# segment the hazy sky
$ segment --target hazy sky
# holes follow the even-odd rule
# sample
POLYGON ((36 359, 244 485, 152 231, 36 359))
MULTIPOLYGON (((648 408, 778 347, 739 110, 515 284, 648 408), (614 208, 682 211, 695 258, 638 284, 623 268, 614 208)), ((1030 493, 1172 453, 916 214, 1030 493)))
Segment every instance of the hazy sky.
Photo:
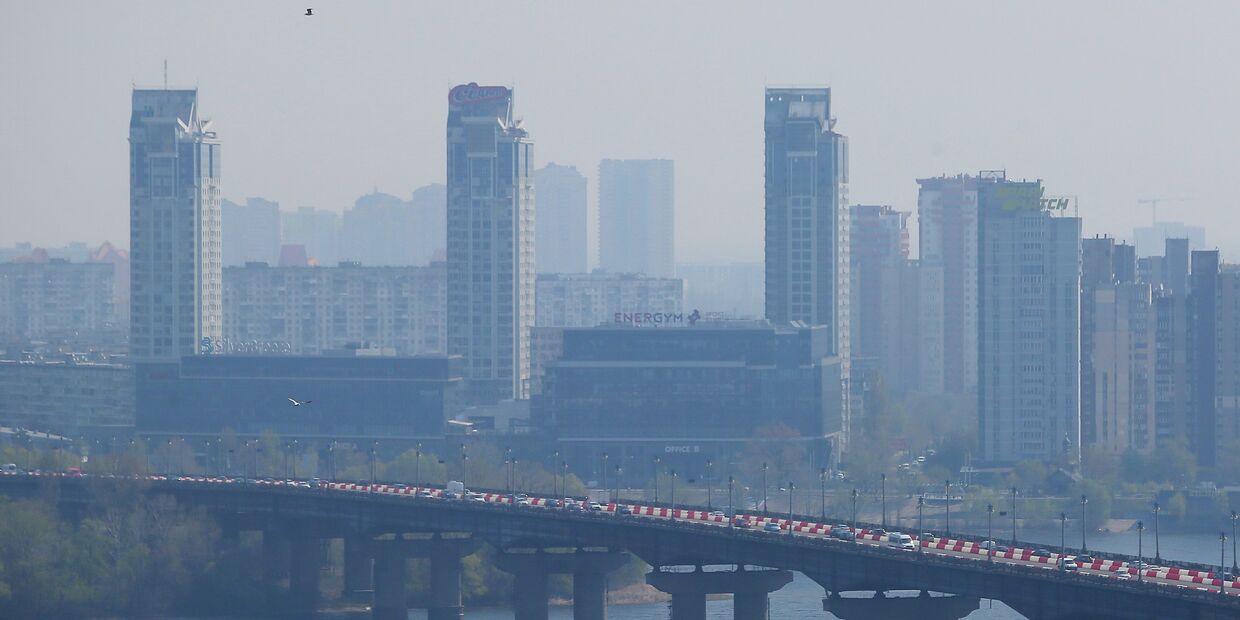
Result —
POLYGON ((468 81, 514 85, 517 109, 536 143, 536 161, 574 165, 589 177, 593 204, 599 159, 669 157, 675 160, 678 260, 757 260, 762 254, 762 95, 766 85, 830 85, 838 126, 852 144, 850 200, 915 210, 916 177, 1005 167, 1011 177, 1043 178, 1050 193, 1078 195, 1085 231, 1130 238, 1132 226, 1151 220, 1138 198, 1163 197, 1159 217, 1207 225, 1209 244, 1240 250, 1238 171, 1240 166, 1239 2, 1219 2, 592 2, 56 2, 3 0, 0 16, 0 246, 26 240, 49 246, 80 240, 128 245, 127 128, 132 84, 159 85, 167 58, 171 85, 198 85, 201 106, 224 142, 223 195, 234 200, 263 195, 288 208, 305 205, 341 210, 372 187, 405 197, 417 186, 443 180, 446 94, 451 85, 468 81))

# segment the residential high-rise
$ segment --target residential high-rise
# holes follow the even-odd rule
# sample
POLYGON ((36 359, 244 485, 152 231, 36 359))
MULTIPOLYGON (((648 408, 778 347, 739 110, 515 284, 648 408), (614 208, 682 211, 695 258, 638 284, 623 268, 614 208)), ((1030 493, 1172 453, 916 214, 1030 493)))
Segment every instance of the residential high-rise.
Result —
POLYGON ((220 145, 208 121, 200 118, 196 90, 134 89, 130 130, 130 210, 131 320, 130 357, 136 362, 176 362, 181 356, 197 354, 202 339, 222 336, 220 169, 220 145))
POLYGON ((102 342, 102 331, 114 332, 119 329, 114 297, 115 271, 113 265, 100 262, 69 262, 62 258, 38 261, 30 260, 0 263, 0 340, 58 340, 71 334, 102 342))
POLYGON ((603 159, 599 167, 599 230, 600 267, 615 273, 641 273, 651 277, 674 277, 675 270, 674 233, 674 169, 672 160, 619 160, 603 159))
POLYGON ((1030 459, 1048 462, 1080 462, 1079 309, 1081 261, 1080 218, 1061 216, 1054 208, 1059 201, 1043 201, 1041 181, 1011 181, 997 174, 978 179, 978 401, 980 441, 983 461, 1009 463, 1030 459))
POLYGON ((1101 289, 1112 290, 1116 280, 1114 270, 1115 239, 1108 237, 1096 237, 1081 241, 1082 255, 1080 310, 1081 418, 1081 440, 1086 446, 1094 443, 1095 380, 1094 360, 1095 306, 1096 292, 1101 289))
MULTIPOLYGON (((1209 469, 1216 463, 1217 445, 1214 436, 1217 424, 1218 394, 1217 385, 1220 345, 1217 328, 1220 306, 1220 276, 1222 264, 1217 250, 1196 250, 1191 252, 1190 285, 1187 303, 1188 313, 1188 360, 1190 389, 1189 406, 1188 443, 1200 466, 1209 469)), ((1228 316, 1235 316, 1234 311, 1228 311, 1228 316)))
POLYGON ((840 409, 845 443, 848 436, 853 401, 849 385, 851 374, 849 343, 849 286, 848 145, 846 137, 834 131, 835 119, 831 116, 829 88, 770 88, 765 91, 764 133, 765 137, 765 317, 777 326, 793 322, 826 326, 827 354, 833 357, 842 381, 840 409))
POLYGON ((978 225, 977 178, 968 175, 919 179, 918 213, 921 316, 919 329, 920 345, 918 349, 919 389, 931 393, 972 393, 977 387, 977 313, 978 225))
POLYGON ((537 310, 536 325, 540 327, 589 327, 618 322, 617 317, 639 315, 638 321, 647 314, 682 315, 681 324, 683 323, 684 280, 673 278, 652 278, 639 274, 614 274, 597 270, 592 273, 570 274, 539 274, 536 287, 537 310))
POLYGON ((286 245, 299 245, 303 247, 310 261, 318 265, 333 265, 339 261, 340 231, 340 214, 331 211, 302 206, 291 212, 281 211, 282 243, 286 245))
POLYGON ((260 198, 247 198, 245 205, 223 200, 221 207, 222 263, 226 266, 240 266, 250 262, 262 262, 274 264, 279 256, 281 241, 280 214, 278 203, 260 198))
POLYGON ((500 86, 480 86, 474 83, 454 87, 449 94, 447 128, 447 277, 448 352, 465 358, 466 401, 479 404, 527 396, 530 359, 529 329, 533 326, 535 310, 535 211, 532 178, 532 140, 513 115, 513 90, 500 86))
POLYGON ((445 189, 443 185, 433 184, 416 189, 409 202, 389 194, 374 192, 360 197, 356 200, 353 208, 344 212, 341 219, 340 248, 342 259, 370 266, 392 266, 425 265, 434 260, 436 252, 444 247, 445 227, 444 215, 445 189))
POLYGON ((679 263, 676 269, 676 276, 684 280, 685 307, 706 312, 718 312, 730 317, 756 319, 763 316, 764 294, 764 264, 757 261, 713 264, 707 263, 679 263))
POLYGON ((886 389, 901 392, 909 391, 915 378, 905 374, 911 369, 906 362, 916 357, 908 354, 910 343, 917 342, 903 313, 905 306, 915 301, 916 290, 905 289, 910 280, 905 272, 914 267, 908 262, 909 240, 906 224, 909 213, 895 210, 891 206, 854 205, 850 208, 850 268, 851 284, 850 349, 854 374, 860 368, 865 369, 868 377, 881 380, 886 389))
POLYGON ((1150 226, 1133 228, 1134 243, 1137 251, 1141 256, 1150 256, 1155 254, 1164 247, 1164 241, 1170 239, 1184 239, 1191 247, 1185 249, 1202 249, 1205 245, 1205 229, 1197 226, 1187 225, 1181 222, 1158 221, 1150 226))
POLYGON ((537 194, 536 241, 537 273, 584 273, 588 270, 587 179, 574 167, 550 163, 534 172, 534 181, 537 194))

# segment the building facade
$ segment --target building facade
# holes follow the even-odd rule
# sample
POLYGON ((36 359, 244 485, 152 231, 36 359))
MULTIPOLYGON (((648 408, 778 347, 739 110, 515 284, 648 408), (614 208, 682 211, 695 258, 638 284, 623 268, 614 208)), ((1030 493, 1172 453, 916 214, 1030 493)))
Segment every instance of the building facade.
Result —
POLYGON ((122 328, 114 301, 115 268, 111 263, 76 263, 61 259, 51 259, 45 262, 32 261, 0 263, 0 339, 27 340, 55 340, 74 334, 95 333, 103 340, 103 332, 116 332, 122 328))
POLYGON ((849 340, 849 274, 848 157, 847 138, 834 131, 835 119, 831 116, 829 88, 766 88, 764 128, 765 150, 765 201, 765 318, 777 325, 791 322, 825 326, 829 355, 839 359, 842 383, 840 408, 846 440, 852 402, 849 386, 851 374, 849 340))
POLYGON ((134 422, 134 386, 132 369, 128 365, 101 355, 68 354, 41 358, 0 360, 0 426, 17 427, 71 436, 75 436, 108 427, 131 427, 134 422))
POLYGON ((685 282, 685 307, 708 312, 717 312, 733 318, 760 319, 764 313, 764 265, 760 262, 737 262, 720 264, 698 263, 679 263, 675 274, 685 282))
POLYGON ((1024 460, 1078 464, 1081 441, 1080 419, 1079 314, 1081 258, 1080 220, 1053 210, 1057 202, 1044 200, 1041 181, 1012 181, 996 176, 978 180, 978 393, 979 435, 984 462, 1013 463, 1024 460))
POLYGON ((281 240, 283 245, 298 245, 302 246, 311 264, 318 265, 335 265, 339 260, 340 230, 340 215, 336 212, 309 207, 300 207, 293 211, 284 211, 280 212, 281 224, 281 240))
POLYGON ((616 274, 600 271, 591 273, 569 274, 540 274, 537 279, 536 296, 537 302, 536 325, 540 327, 589 327, 609 323, 624 323, 627 317, 649 314, 683 315, 684 283, 681 279, 647 277, 640 274, 616 274))
POLYGON ((133 90, 130 130, 130 194, 131 334, 129 342, 131 358, 137 363, 174 362, 182 356, 197 353, 201 339, 222 337, 222 291, 220 177, 220 145, 208 121, 199 117, 197 90, 133 90))
POLYGON ((460 384, 460 359, 443 356, 402 357, 204 355, 187 357, 159 372, 137 372, 137 429, 142 435, 217 436, 227 430, 249 437, 272 431, 281 438, 361 440, 404 442, 444 437, 446 421, 458 410, 456 394, 460 384), (310 403, 294 408, 288 398, 310 403))
POLYGON ((854 376, 860 368, 868 380, 881 381, 886 389, 905 393, 915 388, 914 368, 910 363, 917 357, 908 354, 909 347, 916 343, 915 323, 909 323, 906 306, 916 306, 916 287, 909 289, 911 264, 908 259, 909 241, 907 226, 908 213, 895 210, 890 206, 854 205, 850 208, 850 295, 850 347, 854 376))
POLYGON ((977 385, 977 327, 978 227, 977 176, 959 175, 919 179, 918 207, 920 288, 921 307, 918 387, 929 393, 973 393, 977 385))
POLYGON ((470 84, 454 87, 449 94, 447 129, 447 214, 448 352, 464 358, 467 401, 477 404, 527 397, 530 359, 529 329, 533 326, 535 310, 535 214, 532 169, 533 143, 513 114, 513 91, 505 87, 470 84))
POLYGON ((260 198, 251 197, 243 204, 234 203, 228 200, 223 200, 221 206, 222 262, 223 266, 239 266, 251 262, 277 263, 281 244, 280 212, 278 203, 260 198))
POLYGON ((668 278, 675 275, 674 163, 670 160, 621 160, 603 159, 599 166, 599 236, 600 268, 617 273, 640 273, 651 277, 668 278))
POLYGON ((708 457, 722 464, 754 438, 757 429, 779 425, 790 427, 814 459, 814 467, 834 463, 845 427, 839 407, 842 381, 838 359, 829 355, 829 339, 825 326, 779 327, 760 321, 702 321, 693 326, 658 328, 623 326, 563 329, 546 343, 560 354, 545 366, 541 393, 531 401, 531 424, 555 437, 572 463, 598 463, 603 452, 622 462, 644 466, 656 454, 672 466, 678 459, 685 461, 682 472, 698 471, 708 457))
POLYGON ((534 182, 537 194, 536 243, 537 273, 584 273, 588 271, 587 179, 574 167, 550 163, 534 172, 534 182))
POLYGON ((446 352, 446 270, 443 262, 420 267, 369 267, 346 262, 334 267, 271 267, 261 263, 224 268, 224 338, 220 349, 253 348, 256 343, 277 347, 284 354, 315 355, 350 348, 386 350, 404 356, 446 352))

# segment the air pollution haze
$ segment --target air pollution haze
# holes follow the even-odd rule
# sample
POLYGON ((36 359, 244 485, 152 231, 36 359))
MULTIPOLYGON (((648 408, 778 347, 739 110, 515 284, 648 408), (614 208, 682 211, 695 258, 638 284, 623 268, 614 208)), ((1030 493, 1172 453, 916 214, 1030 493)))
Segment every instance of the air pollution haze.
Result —
POLYGON ((1240 8, 1232 2, 1092 2, 781 3, 779 10, 752 2, 314 3, 313 17, 304 15, 307 2, 6 3, 0 30, 0 187, 0 243, 127 242, 126 126, 132 86, 156 86, 168 84, 199 87, 201 108, 225 143, 222 190, 224 198, 266 197, 288 209, 306 205, 339 211, 373 188, 404 197, 418 186, 444 181, 444 92, 460 82, 513 86, 518 110, 537 145, 537 163, 573 164, 589 178, 591 209, 596 201, 600 159, 658 158, 675 160, 676 243, 678 261, 758 260, 762 256, 763 170, 762 97, 765 86, 826 85, 832 88, 837 129, 851 144, 850 201, 916 211, 916 178, 1002 168, 1013 178, 1042 177, 1050 194, 1078 196, 1086 236, 1103 231, 1121 237, 1152 218, 1147 199, 1159 198, 1158 218, 1209 227, 1208 246, 1236 247, 1240 232, 1226 225, 1237 202, 1232 172, 1240 167, 1240 84, 1233 78, 1240 8))

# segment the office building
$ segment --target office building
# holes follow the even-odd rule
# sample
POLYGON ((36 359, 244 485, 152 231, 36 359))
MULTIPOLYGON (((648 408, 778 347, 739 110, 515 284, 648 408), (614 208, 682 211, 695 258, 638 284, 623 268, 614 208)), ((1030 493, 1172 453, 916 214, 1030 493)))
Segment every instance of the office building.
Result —
POLYGON ((415 441, 443 438, 447 421, 458 409, 456 394, 460 381, 459 358, 445 357, 203 355, 186 357, 160 373, 138 372, 137 428, 142 435, 217 436, 228 430, 246 437, 271 432, 283 439, 332 439, 411 444, 415 441), (290 397, 312 404, 295 408, 288 402, 290 397))
POLYGON ((1214 381, 1215 399, 1214 424, 1212 433, 1214 461, 1209 464, 1213 478, 1220 482, 1236 482, 1240 472, 1235 466, 1240 452, 1240 270, 1228 264, 1219 275, 1216 288, 1215 335, 1216 343, 1214 381))
POLYGON ((219 351, 249 350, 258 347, 285 354, 316 355, 347 348, 387 351, 403 356, 446 352, 446 270, 442 261, 428 266, 370 267, 346 262, 334 267, 276 267, 258 263, 224 269, 224 340, 219 343, 219 351))
POLYGON ((978 231, 977 176, 958 175, 919 179, 918 211, 921 318, 919 329, 920 344, 918 348, 919 388, 927 393, 974 393, 977 385, 977 323, 978 231))
POLYGON ((536 325, 542 327, 589 327, 609 323, 633 322, 634 315, 639 322, 647 315, 683 315, 684 284, 682 280, 674 278, 655 278, 637 274, 614 274, 598 270, 592 273, 570 274, 539 274, 536 286, 536 325))
POLYGON ((18 358, 0 359, 0 426, 22 428, 71 436, 76 436, 103 428, 132 426, 134 422, 134 386, 132 369, 122 362, 99 353, 38 356, 25 355, 18 358))
POLYGON ((575 167, 550 163, 534 172, 534 182, 537 194, 537 210, 535 227, 537 266, 537 273, 584 273, 588 271, 587 180, 575 167))
MULTIPOLYGON (((1082 374, 1081 378, 1082 434, 1084 445, 1097 445, 1109 452, 1121 455, 1130 451, 1149 452, 1156 446, 1156 312, 1149 283, 1116 282, 1090 290, 1093 299, 1089 326, 1082 324, 1082 374), (1084 334, 1090 332, 1090 348, 1086 349, 1084 334), (1087 356, 1090 360, 1087 372, 1084 361, 1087 356)), ((1083 286, 1082 307, 1086 303, 1083 286)))
POLYGON ((244 204, 238 204, 228 200, 223 200, 221 205, 222 259, 224 266, 239 266, 251 262, 276 263, 281 244, 280 212, 278 203, 260 198, 248 198, 244 204))
POLYGON ((604 452, 637 480, 649 479, 651 458, 657 455, 688 478, 701 471, 707 458, 726 464, 750 442, 759 428, 783 424, 798 434, 789 440, 801 443, 815 468, 834 464, 843 441, 842 382, 839 359, 830 355, 828 329, 824 326, 779 327, 762 321, 702 321, 692 326, 656 328, 613 326, 563 329, 547 346, 560 348, 559 358, 545 364, 541 393, 531 401, 531 423, 556 438, 569 462, 595 476, 604 452))
POLYGON ((979 434, 983 461, 998 463, 1038 460, 1045 462, 1079 462, 1080 440, 1080 308, 1081 256, 1080 219, 1061 214, 1058 200, 1044 199, 1041 181, 1010 181, 1000 174, 978 179, 978 394, 979 434))
MULTIPOLYGON (((1188 315, 1188 361, 1190 386, 1188 436, 1190 449, 1197 457, 1198 465, 1207 470, 1215 466, 1217 455, 1217 444, 1214 437, 1218 423, 1218 377, 1220 344, 1218 324, 1221 297, 1219 291, 1222 264, 1217 250, 1196 250, 1191 252, 1190 283, 1187 303, 1188 315)), ((1224 316, 1234 316, 1234 312, 1229 312, 1224 316)))
POLYGON ((639 273, 659 278, 674 277, 675 271, 674 167, 672 160, 621 160, 603 159, 599 166, 599 245, 600 267, 615 273, 639 273))
POLYGON ((135 363, 176 362, 180 357, 197 353, 201 339, 222 337, 220 145, 208 121, 200 117, 197 90, 133 90, 130 130, 130 203, 131 317, 130 355, 135 363))
POLYGON ((307 207, 299 207, 294 212, 284 211, 280 212, 281 226, 281 239, 283 245, 299 245, 303 247, 309 263, 315 265, 333 265, 339 262, 340 228, 340 215, 334 212, 307 207))
POLYGON ((852 205, 850 209, 850 294, 850 349, 854 374, 863 369, 868 381, 881 381, 887 390, 906 392, 913 388, 915 377, 905 375, 911 370, 909 348, 917 340, 904 312, 907 305, 915 305, 916 288, 909 289, 909 241, 906 223, 909 214, 888 206, 868 205, 852 205))
POLYGON ((447 220, 448 352, 464 357, 467 401, 474 405, 527 396, 530 358, 529 329, 533 326, 535 310, 534 197, 531 174, 533 143, 513 113, 513 90, 498 86, 480 86, 473 83, 454 87, 449 94, 447 129, 447 220))

